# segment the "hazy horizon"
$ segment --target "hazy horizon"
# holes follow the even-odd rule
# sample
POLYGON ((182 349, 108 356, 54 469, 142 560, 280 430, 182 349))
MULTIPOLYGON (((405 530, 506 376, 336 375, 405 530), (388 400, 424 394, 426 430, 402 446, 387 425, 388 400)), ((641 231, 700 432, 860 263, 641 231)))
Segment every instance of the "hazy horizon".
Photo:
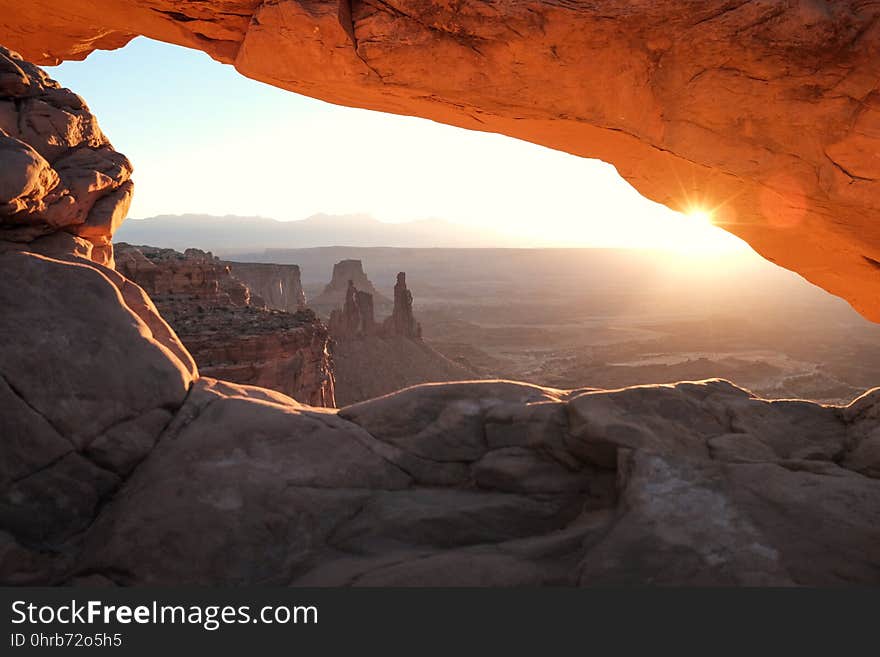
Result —
POLYGON ((366 212, 346 214, 318 213, 298 219, 284 220, 266 216, 218 215, 188 212, 127 219, 117 231, 113 241, 175 249, 198 248, 223 255, 279 249, 348 247, 355 248, 402 248, 553 249, 611 249, 668 252, 695 256, 704 253, 712 257, 720 253, 759 257, 749 247, 703 251, 684 245, 680 248, 667 244, 560 244, 551 240, 531 239, 508 234, 485 226, 460 223, 437 217, 428 217, 396 222, 386 221, 366 212))

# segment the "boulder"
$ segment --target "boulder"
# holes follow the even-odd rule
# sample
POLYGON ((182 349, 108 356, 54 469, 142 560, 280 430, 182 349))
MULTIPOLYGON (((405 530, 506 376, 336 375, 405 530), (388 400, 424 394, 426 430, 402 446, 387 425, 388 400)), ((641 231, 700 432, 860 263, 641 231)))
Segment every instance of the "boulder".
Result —
POLYGON ((47 76, 44 72, 15 53, 0 46, 0 240, 24 243, 61 231, 83 238, 96 247, 88 253, 95 261, 113 266, 111 236, 126 216, 131 200, 133 185, 130 179, 132 167, 127 158, 114 150, 82 99, 47 76))
POLYGON ((10 251, 0 254, 0 359, 0 382, 2 454, 0 473, 0 524, 16 538, 44 548, 55 546, 90 524, 103 501, 119 486, 122 476, 150 453, 162 430, 186 396, 195 374, 190 361, 180 359, 166 344, 167 334, 155 334, 150 325, 168 328, 151 306, 130 307, 116 285, 96 263, 72 256, 67 262, 30 253, 10 251))

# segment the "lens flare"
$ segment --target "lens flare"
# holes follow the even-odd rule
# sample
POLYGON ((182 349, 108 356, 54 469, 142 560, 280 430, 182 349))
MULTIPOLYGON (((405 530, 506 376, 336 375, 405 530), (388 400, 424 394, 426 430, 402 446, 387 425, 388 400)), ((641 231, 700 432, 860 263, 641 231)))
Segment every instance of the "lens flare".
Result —
POLYGON ((686 216, 693 220, 703 223, 713 223, 713 214, 711 210, 699 207, 695 207, 687 210, 686 216))

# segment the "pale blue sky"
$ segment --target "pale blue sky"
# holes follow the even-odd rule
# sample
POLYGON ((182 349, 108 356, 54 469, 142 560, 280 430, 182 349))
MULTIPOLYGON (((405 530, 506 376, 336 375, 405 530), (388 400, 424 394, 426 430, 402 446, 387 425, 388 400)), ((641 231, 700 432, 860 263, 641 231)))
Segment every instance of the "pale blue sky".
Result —
POLYGON ((537 245, 651 247, 696 249, 735 248, 741 242, 703 221, 674 213, 639 196, 607 163, 580 158, 498 135, 472 132, 423 120, 331 105, 253 81, 199 52, 139 38, 120 51, 95 53, 83 62, 69 62, 47 69, 52 76, 84 97, 116 148, 130 157, 135 167, 136 193, 130 216, 140 218, 160 214, 192 213, 258 215, 284 220, 301 219, 315 213, 368 213, 386 222, 438 217, 461 223, 474 223, 521 237, 537 245))

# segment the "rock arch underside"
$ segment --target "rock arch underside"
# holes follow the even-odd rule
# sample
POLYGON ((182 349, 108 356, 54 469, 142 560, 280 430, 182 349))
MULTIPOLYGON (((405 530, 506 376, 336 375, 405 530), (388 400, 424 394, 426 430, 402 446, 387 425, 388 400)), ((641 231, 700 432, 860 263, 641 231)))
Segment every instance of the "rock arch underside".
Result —
POLYGON ((606 390, 559 390, 505 381, 427 384, 337 410, 310 407, 279 393, 200 376, 193 359, 143 290, 116 271, 110 241, 132 197, 131 163, 113 149, 83 100, 52 82, 36 65, 83 58, 96 49, 118 49, 138 34, 202 50, 251 78, 333 102, 425 117, 471 129, 498 132, 611 163, 644 195, 676 209, 713 208, 716 220, 768 258, 847 300, 866 317, 880 321, 880 200, 875 189, 880 176, 880 6, 873 2, 806 0, 663 3, 647 2, 264 0, 0 0, 0 67, 0 566, 0 582, 18 584, 531 584, 880 584, 880 391, 870 391, 846 407, 763 399, 722 380, 606 390))
POLYGON ((472 129, 497 132, 610 163, 645 196, 678 210, 697 204, 714 209, 717 223, 749 242, 760 254, 846 300, 867 317, 880 321, 880 71, 880 7, 874 2, 809 0, 713 0, 679 3, 644 0, 559 1, 315 0, 68 0, 1 0, 0 41, 36 64, 53 64, 66 59, 81 59, 97 48, 119 48, 138 34, 202 50, 253 79, 336 103, 424 117, 472 129))

